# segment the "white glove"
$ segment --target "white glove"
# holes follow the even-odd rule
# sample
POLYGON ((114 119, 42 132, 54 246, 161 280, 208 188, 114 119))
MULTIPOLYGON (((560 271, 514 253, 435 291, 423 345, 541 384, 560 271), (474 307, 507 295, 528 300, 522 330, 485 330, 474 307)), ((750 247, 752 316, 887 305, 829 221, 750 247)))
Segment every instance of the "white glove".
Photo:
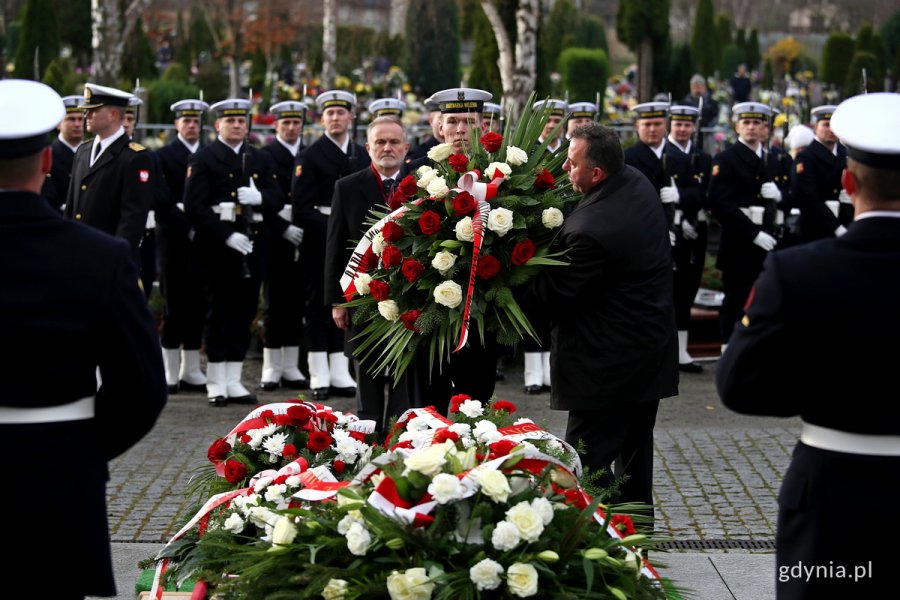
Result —
POLYGON ((244 205, 257 206, 262 203, 262 197, 261 192, 258 191, 252 178, 251 177, 249 187, 240 187, 237 191, 239 203, 244 205))
POLYGON ((671 185, 660 189, 660 198, 663 204, 675 203, 679 201, 680 197, 674 178, 671 178, 671 185))
POLYGON ((253 242, 246 235, 235 232, 228 237, 225 243, 229 247, 243 255, 247 255, 253 252, 253 242))
POLYGON ((834 230, 835 237, 840 237, 846 233, 848 231, 846 227, 842 225, 840 225, 834 230))
POLYGON ((674 247, 676 245, 677 237, 674 231, 670 230, 669 231, 669 237, 670 245, 674 247))
POLYGON ((188 232, 188 237, 189 241, 193 241, 195 237, 196 233, 196 232, 192 227, 188 232))
POLYGON ((777 244, 777 240, 772 236, 765 232, 760 231, 754 239, 753 243, 768 252, 772 250, 777 244))
POLYGON ((682 220, 681 225, 682 229, 683 237, 688 240, 693 240, 697 239, 699 235, 697 231, 690 222, 686 220, 682 220))
POLYGON ((760 191, 761 195, 765 198, 775 200, 776 203, 781 202, 782 198, 782 194, 776 185, 772 182, 767 182, 762 184, 760 191))
POLYGON ((852 203, 851 199, 848 193, 843 189, 841 189, 838 198, 839 202, 844 203, 852 203))
POLYGON ((288 226, 282 234, 282 238, 288 241, 297 247, 302 243, 304 235, 304 231, 302 228, 289 224, 288 226))

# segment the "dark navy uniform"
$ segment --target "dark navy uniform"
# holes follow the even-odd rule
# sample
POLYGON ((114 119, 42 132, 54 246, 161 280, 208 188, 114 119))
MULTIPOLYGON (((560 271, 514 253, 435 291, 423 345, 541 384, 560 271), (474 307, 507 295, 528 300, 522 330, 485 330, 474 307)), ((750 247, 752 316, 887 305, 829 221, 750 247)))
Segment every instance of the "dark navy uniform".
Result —
POLYGON ((48 173, 42 189, 42 194, 52 206, 61 212, 67 196, 75 154, 75 150, 58 138, 51 145, 53 162, 50 173, 48 173))
POLYGON ((834 237, 839 225, 847 226, 852 219, 853 211, 852 205, 841 203, 838 215, 834 214, 825 202, 830 201, 838 201, 842 189, 841 175, 846 165, 846 152, 843 146, 837 143, 837 153, 833 152, 818 140, 814 140, 808 147, 797 155, 794 161, 792 188, 793 203, 801 212, 800 231, 803 241, 834 237), (849 215, 844 207, 849 205, 849 215))

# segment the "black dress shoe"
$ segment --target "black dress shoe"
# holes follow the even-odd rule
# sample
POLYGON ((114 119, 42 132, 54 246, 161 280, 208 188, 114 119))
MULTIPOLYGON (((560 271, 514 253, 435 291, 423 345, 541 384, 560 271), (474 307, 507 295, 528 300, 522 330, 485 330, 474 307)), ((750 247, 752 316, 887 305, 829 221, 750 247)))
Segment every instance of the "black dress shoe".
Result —
POLYGON ((227 398, 224 396, 218 396, 214 397, 208 398, 209 405, 213 407, 221 407, 227 405, 227 398))
POLYGON ((688 363, 679 363, 679 370, 683 372, 690 373, 701 373, 703 370, 703 366, 695 362, 688 363))
POLYGON ((183 380, 178 383, 180 391, 201 392, 205 392, 207 389, 206 384, 195 384, 187 382, 183 380))
POLYGON ((309 383, 307 379, 303 378, 296 380, 289 380, 282 378, 281 380, 281 384, 284 388, 288 389, 297 390, 304 390, 309 388, 309 383))
POLYGON ((247 395, 235 397, 229 397, 228 400, 229 402, 241 404, 257 404, 257 396, 253 394, 247 394, 247 395))
POLYGON ((173 385, 169 385, 167 386, 168 394, 171 395, 175 394, 179 391, 179 387, 177 383, 173 385))
POLYGON ((271 382, 265 381, 259 383, 259 389, 266 391, 272 391, 276 390, 279 386, 279 382, 271 382))
POLYGON ((537 395, 542 393, 543 389, 541 385, 529 385, 524 388, 525 393, 529 395, 537 395))
POLYGON ((342 387, 330 386, 329 391, 330 394, 335 396, 342 397, 355 397, 356 393, 356 387, 354 386, 342 387))
POLYGON ((321 401, 327 400, 329 397, 329 388, 314 388, 312 392, 313 399, 321 401))

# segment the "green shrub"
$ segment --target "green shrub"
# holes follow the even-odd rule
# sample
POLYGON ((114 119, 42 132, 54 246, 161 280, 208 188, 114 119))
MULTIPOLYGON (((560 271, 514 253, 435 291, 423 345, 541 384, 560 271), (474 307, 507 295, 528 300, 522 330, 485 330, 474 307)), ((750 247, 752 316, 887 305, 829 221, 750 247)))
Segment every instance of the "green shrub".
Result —
POLYGON ((558 63, 558 70, 561 76, 564 89, 568 89, 570 98, 594 98, 598 90, 604 90, 610 74, 609 60, 606 53, 601 49, 575 48, 568 48, 561 53, 558 63))

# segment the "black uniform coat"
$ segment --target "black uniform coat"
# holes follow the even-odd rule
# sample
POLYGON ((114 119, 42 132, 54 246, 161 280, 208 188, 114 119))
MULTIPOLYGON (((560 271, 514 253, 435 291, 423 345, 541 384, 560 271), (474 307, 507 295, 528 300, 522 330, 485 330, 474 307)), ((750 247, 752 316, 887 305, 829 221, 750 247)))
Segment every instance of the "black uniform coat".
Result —
POLYGON ((189 242, 189 233, 192 228, 186 212, 178 207, 179 202, 184 207, 184 189, 188 160, 191 155, 190 151, 180 139, 177 138, 156 152, 157 158, 165 181, 167 193, 161 195, 157 200, 156 216, 160 246, 161 263, 167 263, 171 253, 173 259, 185 259, 189 242))
POLYGON ((65 219, 38 196, 27 192, 0 192, 0 255, 12 258, 0 262, 0 329, 9 351, 0 364, 0 405, 33 408, 65 404, 96 394, 94 419, 36 424, 0 424, 0 451, 4 456, 25 458, 10 479, 17 491, 4 494, 0 507, 7 516, 2 531, 16 546, 4 561, 4 571, 23 581, 46 581, 48 544, 65 559, 52 563, 52 578, 64 584, 70 594, 114 596, 115 588, 111 564, 106 509, 107 462, 126 451, 152 428, 166 401, 166 385, 155 322, 138 287, 138 274, 126 242, 65 219), (97 392, 96 368, 100 367, 103 387, 97 392))
MULTIPOLYGON (((290 197, 295 157, 283 144, 275 140, 259 150, 270 159, 280 187, 287 201, 290 197)), ((278 240, 289 246, 293 251, 294 245, 280 237, 291 223, 275 213, 271 218, 267 218, 266 222, 274 242, 278 240)), ((301 145, 298 150, 298 154, 305 148, 301 145)))
POLYGON ((153 204, 155 189, 161 182, 154 181, 154 166, 151 155, 143 146, 130 140, 126 134, 122 134, 101 153, 94 165, 90 167, 90 156, 93 146, 92 140, 82 143, 75 153, 71 179, 66 201, 65 215, 76 220, 128 241, 131 247, 135 264, 140 265, 140 242, 145 230, 148 212, 153 204))
POLYGON ((269 160, 257 149, 244 142, 240 153, 236 153, 227 145, 218 139, 190 156, 184 194, 185 206, 188 217, 196 232, 194 241, 201 262, 206 272, 218 278, 240 278, 245 257, 225 244, 230 235, 236 232, 248 235, 254 243, 253 252, 246 257, 247 265, 254 277, 261 278, 265 275, 267 255, 267 235, 261 224, 249 221, 243 211, 234 222, 223 221, 212 209, 221 202, 238 202, 237 189, 248 185, 250 176, 262 195, 262 204, 251 208, 256 214, 273 215, 283 207, 285 199, 269 160), (245 169, 242 153, 247 153, 245 169))
MULTIPOLYGON (((624 151, 625 163, 634 167, 646 176, 657 192, 658 201, 660 188, 672 185, 672 179, 679 188, 684 184, 687 176, 683 173, 684 167, 684 153, 666 149, 672 145, 666 139, 664 143, 662 155, 658 158, 653 150, 646 143, 638 141, 624 151)), ((669 228, 674 228, 675 203, 664 204, 659 201, 661 206, 665 212, 669 228)))
MULTIPOLYGON (((769 254, 746 312, 745 324, 737 324, 717 368, 716 385, 724 404, 738 413, 800 417, 809 424, 852 433, 900 436, 900 403, 897 399, 896 369, 900 361, 900 276, 900 218, 871 217, 854 220, 845 236, 812 242, 769 254)), ((848 568, 873 562, 870 576, 857 581, 823 578, 777 580, 778 599, 860 598, 877 597, 895 581, 895 568, 900 555, 895 544, 886 544, 875 553, 869 544, 859 543, 859 530, 850 524, 854 515, 865 515, 865 521, 887 539, 896 539, 900 532, 900 509, 894 489, 900 468, 900 457, 826 451, 800 443, 796 448, 780 492, 776 556, 778 567, 831 565, 848 568)))
POLYGON ((75 153, 69 146, 58 138, 51 143, 52 155, 52 166, 43 185, 41 195, 45 197, 53 207, 61 211, 67 195, 75 153))
POLYGON ((801 234, 805 241, 834 237, 835 231, 841 223, 825 204, 825 200, 838 200, 842 188, 841 177, 843 170, 846 166, 846 150, 839 143, 837 156, 818 140, 814 140, 810 145, 795 157, 792 181, 792 193, 794 205, 801 210, 801 234))
POLYGON ((555 241, 556 249, 567 249, 568 266, 543 269, 524 294, 526 305, 541 307, 551 318, 551 407, 560 410, 600 410, 619 405, 633 405, 675 395, 678 391, 677 348, 672 285, 672 253, 663 212, 659 206, 659 198, 649 181, 634 168, 626 165, 621 172, 610 177, 584 197, 569 215, 555 241))
POLYGON ((428 137, 425 141, 410 149, 405 158, 405 162, 409 163, 427 156, 428 151, 435 146, 441 143, 434 135, 428 137))

